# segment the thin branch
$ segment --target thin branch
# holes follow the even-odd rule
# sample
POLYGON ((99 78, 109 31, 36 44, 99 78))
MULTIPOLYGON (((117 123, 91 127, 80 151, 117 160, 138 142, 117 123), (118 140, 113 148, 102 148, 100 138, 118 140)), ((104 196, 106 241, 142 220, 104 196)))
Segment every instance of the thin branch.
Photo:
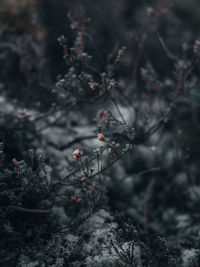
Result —
POLYGON ((161 37, 159 33, 158 34, 158 39, 160 42, 168 57, 176 61, 177 61, 177 57, 173 55, 174 54, 170 51, 169 50, 164 42, 163 38, 161 37))
POLYGON ((48 143, 48 144, 53 146, 62 151, 70 147, 75 144, 85 140, 97 138, 97 135, 93 134, 93 135, 80 136, 76 137, 71 141, 66 144, 59 146, 58 147, 55 143, 49 142, 48 143))
POLYGON ((14 206, 9 206, 8 209, 9 212, 14 211, 18 211, 28 213, 42 214, 46 214, 50 212, 47 210, 34 209, 30 209, 14 206))

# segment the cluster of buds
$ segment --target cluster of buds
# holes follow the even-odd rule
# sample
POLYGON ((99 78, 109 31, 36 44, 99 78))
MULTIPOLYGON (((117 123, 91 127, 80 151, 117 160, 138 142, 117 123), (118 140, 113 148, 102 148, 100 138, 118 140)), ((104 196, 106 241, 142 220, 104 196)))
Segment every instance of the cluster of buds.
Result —
POLYGON ((82 154, 80 150, 79 149, 75 149, 77 150, 74 150, 73 155, 74 159, 80 159, 82 156, 82 154))
POLYGON ((153 7, 148 7, 146 11, 147 16, 151 18, 156 17, 161 17, 167 14, 168 10, 168 8, 158 8, 154 9, 153 7))
POLYGON ((101 133, 99 133, 98 136, 98 140, 100 141, 104 141, 104 137, 105 138, 103 134, 101 133))
POLYGON ((83 34, 84 34, 83 31, 79 31, 76 39, 76 52, 79 56, 82 52, 83 54, 84 49, 83 34))
POLYGON ((71 199, 73 201, 77 203, 80 203, 81 199, 82 198, 77 198, 76 196, 72 196, 71 199))
POLYGON ((96 185, 94 184, 90 185, 88 187, 89 190, 95 189, 93 188, 96 188, 96 185))

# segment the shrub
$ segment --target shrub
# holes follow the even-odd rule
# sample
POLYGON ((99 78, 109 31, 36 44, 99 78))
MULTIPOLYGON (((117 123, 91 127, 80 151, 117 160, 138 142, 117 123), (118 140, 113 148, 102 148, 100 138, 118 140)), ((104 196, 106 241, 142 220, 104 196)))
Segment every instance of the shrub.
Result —
MULTIPOLYGON (((198 176, 198 136, 199 106, 198 92, 199 82, 199 41, 195 32, 179 15, 180 10, 186 8, 177 4, 173 7, 163 4, 150 7, 126 0, 124 5, 118 0, 113 6, 112 1, 102 1, 97 9, 94 1, 88 1, 92 5, 86 10, 92 18, 88 18, 82 10, 77 19, 73 12, 68 15, 67 39, 64 35, 52 37, 47 18, 55 4, 48 0, 46 12, 42 13, 40 7, 46 1, 37 1, 30 6, 24 5, 21 14, 16 1, 2 2, 1 7, 3 28, 0 34, 2 38, 0 48, 1 56, 0 141, 0 265, 5 266, 73 266, 199 266, 199 221, 198 208, 200 198, 198 176), (51 53, 56 37, 62 50, 65 66, 51 53), (120 40, 120 44, 107 56, 112 47, 120 40), (61 72, 54 83, 55 73, 56 68, 61 72), (109 16, 111 22, 109 26, 105 15, 109 16), (21 18, 24 13, 27 23, 21 18), (179 31, 185 26, 184 34, 179 31), (130 14, 133 7, 134 16, 130 14)), ((77 11, 77 6, 73 3, 65 3, 58 1, 53 12, 62 14, 64 7, 77 11)), ((60 25, 57 18, 53 29, 57 31, 60 25)))

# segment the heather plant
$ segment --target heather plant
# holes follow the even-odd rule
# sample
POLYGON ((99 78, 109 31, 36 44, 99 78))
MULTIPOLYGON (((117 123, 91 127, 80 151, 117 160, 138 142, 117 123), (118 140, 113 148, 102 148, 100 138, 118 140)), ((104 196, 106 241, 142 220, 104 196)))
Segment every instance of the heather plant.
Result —
MULTIPOLYGON (((25 7, 28 28, 16 22, 21 20, 21 14, 10 15, 11 21, 7 22, 7 17, 3 16, 4 27, 2 31, 1 60, 2 68, 0 72, 1 77, 0 138, 0 230, 1 234, 0 247, 0 265, 5 266, 120 266, 199 266, 199 216, 198 212, 199 200, 198 164, 199 78, 199 40, 191 29, 186 27, 184 33, 179 33, 180 39, 175 38, 184 24, 172 6, 164 4, 149 7, 127 1, 124 6, 117 0, 114 6, 110 1, 102 1, 100 5, 106 14, 110 14, 111 25, 120 25, 114 29, 100 23, 93 16, 97 14, 106 23, 105 15, 94 3, 86 10, 92 18, 87 17, 81 9, 77 18, 72 13, 68 14, 67 34, 56 37, 61 48, 65 65, 53 85, 50 69, 55 69, 58 63, 50 61, 47 69, 45 48, 51 45, 47 25, 44 20, 45 14, 38 13, 38 6, 25 7), (124 19, 119 23, 116 17, 120 15, 124 19), (130 10, 134 7, 134 16, 130 16, 130 10), (111 51, 117 40, 120 44, 111 51), (101 37, 102 31, 108 39, 101 37), (106 8, 112 6, 113 12, 106 8), (28 92, 23 99, 24 92, 28 92)), ((61 7, 77 8, 73 3, 62 4, 59 0, 55 12, 61 7)), ((11 14, 13 9, 6 9, 6 14, 11 14)), ((54 3, 49 0, 48 9, 54 3)))
MULTIPOLYGON (((47 113, 42 115, 32 112, 32 117, 24 111, 14 112, 14 110, 8 114, 2 111, 2 123, 6 123, 11 116, 14 134, 9 137, 10 131, 8 127, 8 136, 3 129, 1 149, 2 159, 1 165, 3 168, 1 175, 2 197, 1 215, 2 219, 2 233, 12 237, 2 240, 2 254, 3 258, 2 262, 17 262, 24 248, 30 249, 39 239, 39 245, 45 236, 48 240, 48 234, 52 235, 73 231, 79 227, 92 216, 101 208, 104 198, 104 184, 102 181, 101 173, 111 166, 122 157, 127 154, 130 149, 133 136, 133 130, 128 126, 120 112, 117 103, 112 96, 114 67, 107 77, 104 75, 103 85, 98 85, 100 89, 96 96, 92 97, 87 91, 81 90, 76 96, 76 87, 81 88, 83 84, 93 90, 94 82, 91 75, 80 70, 85 60, 85 54, 78 47, 83 40, 75 41, 75 48, 71 48, 72 54, 68 54, 64 37, 60 37, 59 41, 63 46, 65 54, 64 58, 68 58, 74 69, 71 67, 65 77, 56 84, 56 94, 58 91, 58 100, 47 113), (28 150, 28 161, 19 158, 24 154, 20 150, 24 149, 26 145, 26 137, 28 134, 29 123, 34 128, 41 131, 41 128, 49 127, 52 112, 57 112, 61 119, 66 111, 62 111, 67 103, 69 109, 80 102, 91 101, 98 98, 102 99, 107 95, 111 98, 122 121, 121 121, 109 112, 105 111, 106 122, 96 131, 96 138, 104 144, 93 151, 90 158, 77 148, 70 157, 78 162, 77 167, 62 178, 51 178, 51 176, 59 175, 59 171, 53 165, 55 164, 52 160, 50 170, 47 174, 44 159, 44 153, 43 150, 36 161, 32 150, 28 150), (107 127, 112 132, 111 124, 120 126, 130 139, 129 143, 124 149, 120 147, 106 131, 107 127), (23 129, 25 138, 19 144, 17 129, 14 121, 16 121, 19 131, 23 129), (13 152, 9 146, 14 146, 17 141, 17 158, 9 159, 13 152), (102 157, 105 150, 110 158, 103 167, 102 157), (76 86, 72 92, 65 89, 71 81, 73 85, 72 78, 76 86), (15 245, 19 242, 21 243, 20 249, 15 245), (104 130, 106 136, 98 131, 104 130), (60 220, 58 218, 58 210, 61 215, 60 220), (13 168, 9 167, 13 164, 13 168)), ((113 66, 119 61, 124 51, 120 50, 115 61, 113 66)), ((35 134, 31 141, 36 138, 35 134)))

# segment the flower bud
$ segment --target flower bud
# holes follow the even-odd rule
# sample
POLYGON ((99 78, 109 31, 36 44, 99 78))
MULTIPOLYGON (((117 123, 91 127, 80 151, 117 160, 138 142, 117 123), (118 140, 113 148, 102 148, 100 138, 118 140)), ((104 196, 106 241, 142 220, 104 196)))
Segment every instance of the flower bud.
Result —
POLYGON ((149 17, 154 17, 156 15, 155 11, 152 7, 148 7, 146 12, 149 17))
POLYGON ((43 179, 44 178, 48 177, 47 176, 47 175, 44 171, 42 174, 43 179))
POLYGON ((104 135, 101 133, 99 133, 98 136, 98 140, 100 141, 104 141, 104 135))
POLYGON ((110 149, 109 147, 108 151, 111 156, 113 153, 114 153, 111 147, 110 149))
POLYGON ((15 159, 12 160, 13 164, 17 167, 19 167, 19 162, 15 159))
POLYGON ((73 155, 74 159, 80 159, 82 156, 82 154, 79 149, 75 149, 77 150, 74 150, 73 155))
POLYGON ((77 200, 76 196, 72 196, 71 199, 72 201, 76 201, 77 200))

